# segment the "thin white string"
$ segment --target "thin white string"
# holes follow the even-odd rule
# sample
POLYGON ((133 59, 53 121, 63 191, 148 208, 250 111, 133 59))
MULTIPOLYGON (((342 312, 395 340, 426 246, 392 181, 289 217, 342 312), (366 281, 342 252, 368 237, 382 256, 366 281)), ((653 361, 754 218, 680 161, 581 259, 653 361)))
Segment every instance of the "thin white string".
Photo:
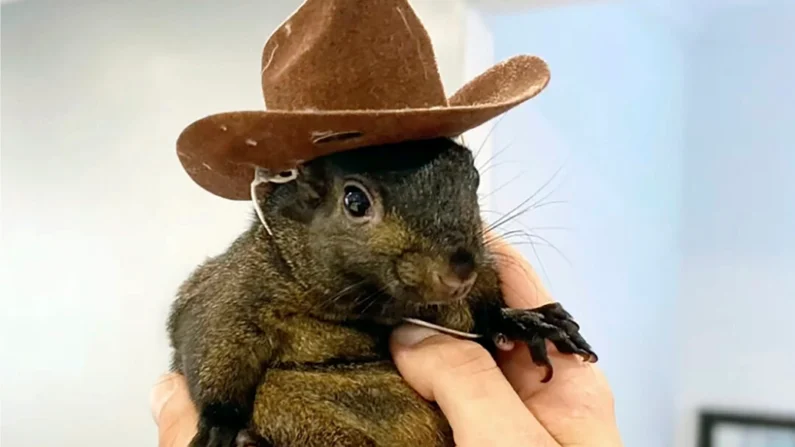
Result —
POLYGON ((255 177, 251 184, 250 189, 251 199, 258 217, 266 230, 272 238, 273 234, 265 219, 264 214, 262 210, 257 197, 257 193, 256 189, 259 185, 268 181, 267 176, 264 171, 260 168, 256 168, 255 173, 255 177))
POLYGON ((266 221, 257 196, 256 187, 263 183, 286 183, 293 180, 297 177, 297 169, 293 169, 289 171, 285 171, 274 176, 270 175, 268 172, 261 168, 257 167, 255 170, 255 176, 250 187, 250 195, 258 217, 266 230, 272 238, 273 234, 269 226, 266 221), (283 175, 286 173, 290 173, 287 175, 283 175))
POLYGON ((413 318, 405 318, 402 320, 416 325, 425 327, 433 329, 446 333, 464 338, 473 339, 477 339, 482 337, 482 335, 470 333, 459 331, 441 326, 430 323, 425 321, 413 318))
POLYGON ((279 46, 280 45, 276 44, 273 49, 267 62, 263 67, 260 74, 264 74, 264 72, 268 69, 272 62, 274 58, 275 53, 279 46))

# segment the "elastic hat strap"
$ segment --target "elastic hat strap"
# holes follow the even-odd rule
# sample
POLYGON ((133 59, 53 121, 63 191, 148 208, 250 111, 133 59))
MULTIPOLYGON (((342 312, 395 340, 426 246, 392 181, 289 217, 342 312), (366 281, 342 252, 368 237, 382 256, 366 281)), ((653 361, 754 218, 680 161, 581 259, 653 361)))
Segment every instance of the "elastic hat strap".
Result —
POLYGON ((273 183, 280 184, 292 181, 296 179, 298 173, 297 169, 293 169, 281 172, 275 175, 270 174, 267 170, 256 166, 254 178, 250 186, 250 195, 257 215, 259 219, 269 235, 272 237, 273 234, 265 218, 264 213, 260 205, 257 195, 257 188, 260 184, 267 183, 273 183))

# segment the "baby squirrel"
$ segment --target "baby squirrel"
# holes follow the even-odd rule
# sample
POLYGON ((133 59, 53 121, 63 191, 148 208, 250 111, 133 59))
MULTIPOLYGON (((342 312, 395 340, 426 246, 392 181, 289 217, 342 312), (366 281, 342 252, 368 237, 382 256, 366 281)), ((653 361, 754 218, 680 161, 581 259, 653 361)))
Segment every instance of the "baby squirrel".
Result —
POLYGON ((201 420, 191 446, 454 446, 451 430, 437 406, 424 400, 404 382, 391 361, 387 343, 390 330, 407 318, 417 318, 460 331, 482 334, 479 342, 494 354, 496 337, 526 342, 535 363, 547 367, 547 381, 552 375, 544 340, 550 340, 559 351, 596 361, 596 356, 570 315, 557 303, 530 310, 508 309, 503 300, 495 260, 485 240, 477 196, 479 177, 471 150, 444 138, 365 148, 328 155, 301 166, 294 181, 269 185, 268 197, 259 202, 272 236, 257 219, 223 254, 208 260, 194 271, 179 290, 168 320, 168 332, 174 352, 172 369, 185 375, 201 420))

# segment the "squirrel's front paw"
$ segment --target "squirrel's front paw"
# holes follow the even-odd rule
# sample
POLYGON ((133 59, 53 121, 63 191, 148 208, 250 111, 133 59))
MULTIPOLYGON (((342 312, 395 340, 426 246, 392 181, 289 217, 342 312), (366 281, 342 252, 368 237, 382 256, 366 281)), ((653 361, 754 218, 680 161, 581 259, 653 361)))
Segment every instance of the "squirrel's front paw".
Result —
POLYGON ((271 445, 251 431, 245 428, 248 412, 244 411, 240 406, 231 404, 214 404, 206 406, 202 412, 198 426, 198 432, 190 443, 190 447, 267 447, 271 445))
POLYGON ((242 430, 230 427, 211 427, 200 425, 198 433, 191 442, 190 447, 271 447, 269 443, 255 435, 250 430, 244 429, 242 430))
POLYGON ((546 340, 550 340, 561 353, 581 355, 586 361, 595 362, 599 359, 590 346, 579 333, 579 326, 568 312, 558 303, 552 303, 533 309, 519 309, 507 308, 501 309, 502 320, 499 329, 507 339, 525 342, 528 345, 532 359, 535 364, 546 368, 546 374, 542 382, 548 382, 553 377, 553 371, 547 351, 546 340))

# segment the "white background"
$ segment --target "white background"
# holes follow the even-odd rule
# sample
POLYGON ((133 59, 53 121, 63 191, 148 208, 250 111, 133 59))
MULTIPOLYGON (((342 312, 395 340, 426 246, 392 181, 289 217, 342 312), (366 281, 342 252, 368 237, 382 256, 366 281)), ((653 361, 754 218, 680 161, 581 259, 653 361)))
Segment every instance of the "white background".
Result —
MULTIPOLYGON (((297 7, 298 2, 239 2, 232 7, 215 1, 168 2, 143 1, 135 2, 75 2, 63 10, 51 2, 24 2, 3 6, 2 13, 2 304, 2 439, 4 447, 44 445, 154 445, 155 433, 148 406, 149 387, 167 368, 168 348, 164 326, 175 289, 200 261, 223 250, 252 219, 250 204, 225 201, 206 193, 189 179, 178 163, 173 142, 184 126, 203 115, 227 110, 260 109, 264 106, 259 83, 261 48, 272 31, 297 7)), ((490 35, 479 17, 461 3, 413 2, 434 40, 446 88, 450 93, 493 64, 490 35)), ((489 125, 471 132, 466 141, 478 148, 483 143, 489 125)), ((489 158, 488 143, 480 156, 489 158)))

